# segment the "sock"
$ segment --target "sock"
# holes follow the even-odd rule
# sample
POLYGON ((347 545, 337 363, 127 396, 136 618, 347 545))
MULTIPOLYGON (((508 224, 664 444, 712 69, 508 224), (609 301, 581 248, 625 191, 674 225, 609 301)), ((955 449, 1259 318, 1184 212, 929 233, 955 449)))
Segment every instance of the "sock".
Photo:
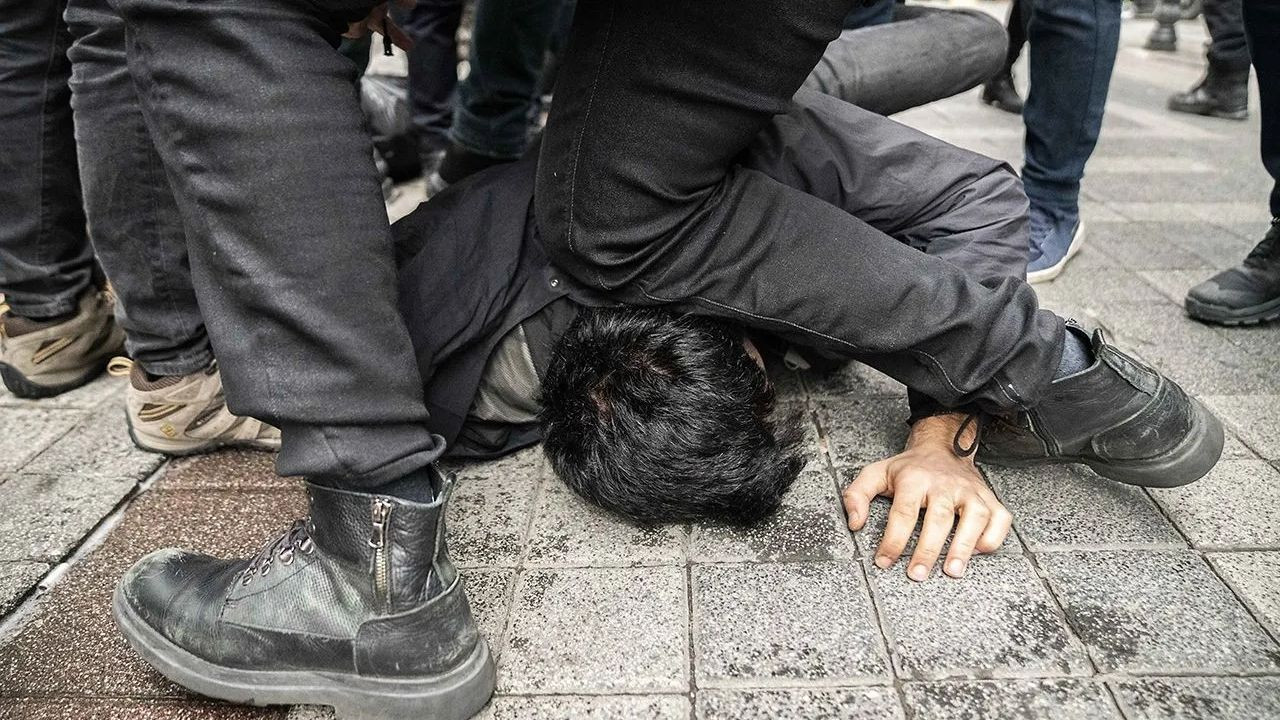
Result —
POLYGON ((1055 375, 1055 379, 1064 377, 1085 370, 1093 364, 1093 357, 1089 341, 1079 333, 1068 327, 1065 334, 1063 350, 1058 369, 1055 375))
POLYGON ((372 493, 390 496, 407 501, 419 503, 431 503, 434 499, 435 472, 430 465, 380 486, 370 489, 372 493))

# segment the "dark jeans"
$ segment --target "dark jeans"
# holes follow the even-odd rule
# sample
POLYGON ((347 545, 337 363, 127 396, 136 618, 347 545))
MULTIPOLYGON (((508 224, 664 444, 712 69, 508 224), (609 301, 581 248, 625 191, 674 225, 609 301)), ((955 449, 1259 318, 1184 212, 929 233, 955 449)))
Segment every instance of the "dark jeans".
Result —
POLYGON ((1025 127, 1025 162, 1022 175, 1025 189, 1033 205, 1060 211, 1077 212, 1080 181, 1098 138, 1119 40, 1121 0, 1022 0, 1029 46, 1030 90, 1023 111, 1025 127))
POLYGON ((1206 53, 1209 64, 1226 71, 1240 71, 1249 69, 1251 57, 1245 35, 1242 6, 1242 0, 1203 0, 1203 14, 1210 38, 1206 53))
POLYGON ((148 371, 159 374, 186 374, 207 366, 212 358, 187 268, 184 236, 168 184, 139 113, 136 93, 125 68, 123 27, 100 0, 5 2, 0 5, 0 71, 4 77, 0 84, 0 157, 8 169, 0 194, 0 286, 18 314, 37 318, 73 311, 76 298, 90 286, 94 270, 94 248, 119 298, 117 317, 127 334, 129 351, 148 371))
POLYGON ((352 488, 371 488, 423 467, 441 453, 443 441, 426 430, 422 385, 407 331, 396 306, 397 288, 391 237, 371 145, 353 81, 354 66, 335 51, 342 25, 288 0, 204 0, 112 0, 128 26, 128 66, 139 92, 143 113, 174 192, 186 229, 192 277, 221 368, 230 410, 278 425, 284 438, 276 469, 352 488))
MULTIPOLYGON (((726 317, 782 336, 795 343, 863 360, 951 407, 973 400, 993 409, 1027 406, 1038 401, 1058 365, 1064 333, 1061 318, 1038 308, 1034 290, 1013 278, 988 287, 943 259, 917 251, 841 209, 734 161, 773 116, 788 111, 792 96, 840 30, 849 6, 848 0, 801 3, 778 0, 691 3, 678 0, 601 0, 579 5, 541 150, 535 206, 542 235, 556 264, 586 284, 628 302, 673 307, 726 317)), ((964 188, 927 186, 899 188, 946 201, 964 188)), ((1025 216, 1001 218, 1025 234, 1025 216)))
POLYGON ((1243 7, 1244 27, 1259 85, 1261 124, 1261 153, 1264 166, 1276 183, 1270 197, 1270 211, 1273 217, 1280 217, 1280 6, 1268 0, 1244 0, 1243 7))
POLYGON ((416 42, 408 54, 409 94, 413 115, 413 123, 421 149, 442 149, 447 146, 449 129, 453 119, 453 100, 457 84, 458 50, 456 38, 462 14, 463 0, 419 0, 408 12, 402 27, 416 42))
POLYGON ((65 54, 71 38, 60 18, 66 2, 33 0, 0 0, 0 178, 0 290, 15 313, 30 318, 47 318, 74 312, 78 298, 91 286, 95 272, 93 253, 85 232, 67 83, 71 70, 65 54))
POLYGON ((1006 35, 1004 28, 988 14, 974 10, 949 10, 920 6, 891 5, 892 21, 854 30, 845 30, 826 49, 821 59, 803 83, 805 88, 834 96, 882 115, 888 115, 954 95, 977 86, 997 72, 1005 53, 1006 35))
POLYGON ((1003 69, 1003 74, 1009 74, 1020 56, 1027 39, 1026 34, 1026 24, 1023 11, 1023 0, 1013 0, 1011 3, 1006 25, 1008 40, 1007 52, 1003 69))

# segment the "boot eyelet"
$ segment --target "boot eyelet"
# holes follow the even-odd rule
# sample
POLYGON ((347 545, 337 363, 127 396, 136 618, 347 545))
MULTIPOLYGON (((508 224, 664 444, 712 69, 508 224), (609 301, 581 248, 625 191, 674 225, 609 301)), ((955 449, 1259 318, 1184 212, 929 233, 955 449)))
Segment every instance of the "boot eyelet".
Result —
POLYGON ((260 576, 265 577, 270 572, 271 566, 270 564, 264 564, 259 572, 260 576))
POLYGON ((293 550, 289 548, 282 549, 278 556, 282 564, 287 566, 292 564, 294 560, 294 554, 293 550))
POLYGON ((253 580, 255 576, 251 574, 250 575, 246 575, 242 578, 241 583, 242 586, 248 586, 253 580))
POLYGON ((313 542, 309 537, 302 540, 298 545, 298 549, 306 555, 311 555, 316 550, 313 542))

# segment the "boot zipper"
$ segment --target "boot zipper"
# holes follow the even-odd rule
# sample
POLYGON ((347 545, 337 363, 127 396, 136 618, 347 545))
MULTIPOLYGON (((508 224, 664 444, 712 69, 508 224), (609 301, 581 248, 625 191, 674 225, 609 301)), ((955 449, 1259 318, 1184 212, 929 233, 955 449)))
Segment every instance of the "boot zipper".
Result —
POLYGON ((384 608, 390 609, 390 584, 389 553, 386 540, 387 526, 393 506, 388 500, 376 499, 372 506, 372 536, 369 543, 375 549, 374 560, 374 581, 375 593, 384 608))

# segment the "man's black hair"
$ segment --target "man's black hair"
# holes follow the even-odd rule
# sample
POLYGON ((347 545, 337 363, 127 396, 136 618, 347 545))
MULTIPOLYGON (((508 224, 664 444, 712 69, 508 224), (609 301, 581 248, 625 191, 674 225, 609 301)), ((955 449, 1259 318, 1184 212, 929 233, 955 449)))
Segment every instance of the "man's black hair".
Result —
POLYGON ((657 309, 626 308, 618 309, 583 309, 556 346, 543 385, 541 417, 545 451, 555 471, 572 489, 594 503, 645 524, 710 518, 735 523, 750 523, 772 512, 804 465, 800 413, 780 413, 775 406, 775 393, 763 369, 746 353, 742 330, 716 320, 657 309))

